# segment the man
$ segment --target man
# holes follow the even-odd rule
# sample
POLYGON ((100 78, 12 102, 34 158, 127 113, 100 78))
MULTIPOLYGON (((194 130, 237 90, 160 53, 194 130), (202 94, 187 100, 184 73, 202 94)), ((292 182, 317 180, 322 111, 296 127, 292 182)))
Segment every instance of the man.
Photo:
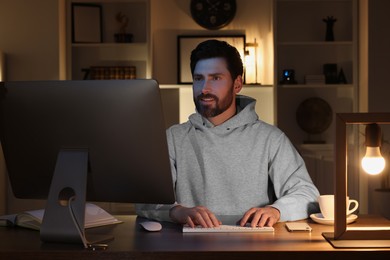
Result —
POLYGON ((236 49, 223 41, 211 40, 200 43, 191 54, 191 70, 193 78, 193 94, 197 112, 191 115, 188 122, 170 127, 167 131, 169 152, 177 202, 173 205, 136 205, 137 213, 142 216, 160 220, 169 220, 191 226, 216 227, 222 224, 217 215, 241 215, 240 226, 249 222, 251 226, 272 226, 279 221, 297 220, 307 218, 311 212, 318 212, 316 201, 319 193, 309 177, 304 162, 286 136, 277 128, 258 119, 255 109, 256 100, 238 94, 243 86, 243 65, 239 54, 236 49))

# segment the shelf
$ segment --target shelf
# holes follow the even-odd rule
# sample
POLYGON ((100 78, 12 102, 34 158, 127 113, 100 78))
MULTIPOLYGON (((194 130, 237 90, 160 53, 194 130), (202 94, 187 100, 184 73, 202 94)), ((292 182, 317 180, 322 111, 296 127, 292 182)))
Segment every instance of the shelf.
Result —
POLYGON ((89 0, 67 0, 68 4, 68 28, 67 32, 69 36, 68 39, 71 39, 72 31, 72 19, 71 8, 73 3, 93 3, 101 6, 102 13, 101 18, 102 43, 76 43, 68 42, 68 55, 69 65, 67 69, 67 78, 78 80, 86 77, 84 71, 94 66, 132 66, 136 67, 136 78, 150 78, 152 73, 151 56, 150 29, 149 15, 150 7, 150 0, 99 0, 95 1, 89 0), (125 33, 133 35, 131 42, 116 42, 114 36, 121 31, 121 25, 116 18, 119 13, 126 16, 128 20, 127 26, 125 28, 125 33))
POLYGON ((301 2, 306 3, 322 3, 326 2, 324 3, 335 2, 349 2, 352 0, 278 0, 278 2, 285 3, 303 3, 301 2))
MULTIPOLYGON (((357 70, 358 66, 357 47, 357 1, 351 0, 331 0, 327 1, 321 0, 316 1, 300 0, 275 0, 275 67, 274 74, 276 86, 275 90, 277 125, 290 139, 295 145, 301 145, 309 135, 299 127, 296 118, 297 108, 307 99, 314 97, 320 98, 327 102, 334 113, 349 112, 355 111, 357 106, 358 86, 357 70), (324 75, 324 64, 335 64, 337 68, 336 72, 338 77, 342 68, 347 84, 305 84, 307 75, 324 75), (326 41, 327 25, 323 20, 332 16, 337 20, 333 25, 334 41, 326 41), (294 80, 299 84, 279 84, 283 78, 284 70, 294 70, 294 80)), ((330 127, 317 135, 327 143, 333 143, 335 138, 333 133, 334 121, 330 127)))
POLYGON ((295 80, 300 84, 304 84, 306 75, 318 75, 323 74, 323 64, 337 64, 337 68, 338 72, 342 68, 348 84, 354 82, 354 59, 354 48, 353 44, 331 44, 293 44, 277 45, 277 55, 276 59, 277 67, 276 75, 278 76, 277 82, 279 82, 283 73, 283 70, 287 69, 291 69, 295 71, 295 80))
POLYGON ((294 41, 298 42, 303 41, 324 41, 326 34, 326 25, 323 19, 329 16, 333 16, 337 20, 333 26, 334 36, 336 41, 353 41, 353 32, 352 19, 353 15, 352 8, 352 0, 347 0, 308 1, 297 0, 291 1, 284 1, 276 0, 277 24, 277 37, 279 42, 294 41))
POLYGON ((284 88, 288 89, 295 88, 332 88, 352 88, 355 86, 352 84, 288 84, 284 85, 278 85, 279 88, 284 88))
MULTIPOLYGON (((192 84, 161 84, 159 85, 161 89, 180 89, 185 88, 183 89, 190 88, 192 89, 192 84)), ((243 87, 243 89, 267 89, 271 90, 273 89, 273 85, 266 85, 252 84, 244 84, 243 87)))
POLYGON ((91 53, 91 55, 99 56, 101 60, 126 61, 144 61, 148 56, 148 45, 143 43, 99 43, 95 44, 72 44, 72 48, 74 48, 74 52, 79 53, 78 57, 82 57, 83 54, 91 53))
POLYGON ((286 42, 282 42, 276 43, 280 46, 305 46, 309 45, 316 46, 331 46, 348 45, 352 46, 354 42, 350 41, 298 41, 300 42, 292 41, 284 41, 286 42))
POLYGON ((245 84, 244 83, 243 88, 273 88, 273 85, 269 85, 255 84, 245 84))
POLYGON ((99 47, 133 47, 142 46, 146 46, 146 43, 112 43, 106 42, 108 43, 72 43, 72 47, 78 48, 82 48, 99 47))

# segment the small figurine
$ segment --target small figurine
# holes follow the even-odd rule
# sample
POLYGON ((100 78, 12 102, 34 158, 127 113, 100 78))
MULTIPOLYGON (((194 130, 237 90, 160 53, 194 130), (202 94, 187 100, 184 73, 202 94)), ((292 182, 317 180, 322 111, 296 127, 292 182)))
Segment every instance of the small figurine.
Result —
POLYGON ((128 17, 120 12, 116 15, 116 19, 119 24, 120 22, 120 32, 121 34, 125 34, 126 32, 126 28, 128 24, 128 17))
POLYGON ((335 22, 338 20, 333 17, 334 16, 327 16, 326 20, 325 17, 323 20, 326 24, 326 36, 325 40, 328 41, 334 41, 333 27, 335 22))
POLYGON ((115 34, 115 41, 118 42, 132 42, 132 39, 133 35, 131 34, 126 33, 126 28, 128 25, 128 17, 120 12, 116 15, 116 20, 120 25, 120 33, 115 34))
POLYGON ((342 84, 347 84, 347 82, 346 77, 342 68, 341 68, 339 73, 338 76, 338 80, 339 82, 337 83, 342 84))

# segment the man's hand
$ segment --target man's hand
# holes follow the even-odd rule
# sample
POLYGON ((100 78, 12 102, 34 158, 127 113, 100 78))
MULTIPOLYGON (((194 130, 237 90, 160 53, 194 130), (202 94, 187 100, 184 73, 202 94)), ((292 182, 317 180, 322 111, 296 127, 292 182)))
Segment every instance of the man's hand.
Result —
POLYGON ((201 206, 190 208, 184 207, 179 205, 174 207, 170 211, 170 216, 173 221, 183 224, 187 224, 193 228, 197 225, 201 225, 203 227, 218 227, 221 223, 211 211, 205 207, 201 206))
POLYGON ((268 226, 272 227, 280 218, 280 214, 279 210, 273 207, 265 207, 261 208, 252 208, 245 213, 240 222, 240 225, 243 226, 247 223, 250 222, 251 227, 253 227, 260 226, 258 227, 268 226))

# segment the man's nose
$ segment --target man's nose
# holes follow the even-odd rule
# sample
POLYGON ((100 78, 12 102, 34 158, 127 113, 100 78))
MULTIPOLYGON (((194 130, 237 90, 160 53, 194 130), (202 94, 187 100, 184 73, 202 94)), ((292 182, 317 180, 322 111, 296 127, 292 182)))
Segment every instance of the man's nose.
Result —
POLYGON ((211 90, 211 85, 209 81, 207 80, 205 80, 202 87, 202 93, 203 93, 205 94, 210 92, 211 90))

